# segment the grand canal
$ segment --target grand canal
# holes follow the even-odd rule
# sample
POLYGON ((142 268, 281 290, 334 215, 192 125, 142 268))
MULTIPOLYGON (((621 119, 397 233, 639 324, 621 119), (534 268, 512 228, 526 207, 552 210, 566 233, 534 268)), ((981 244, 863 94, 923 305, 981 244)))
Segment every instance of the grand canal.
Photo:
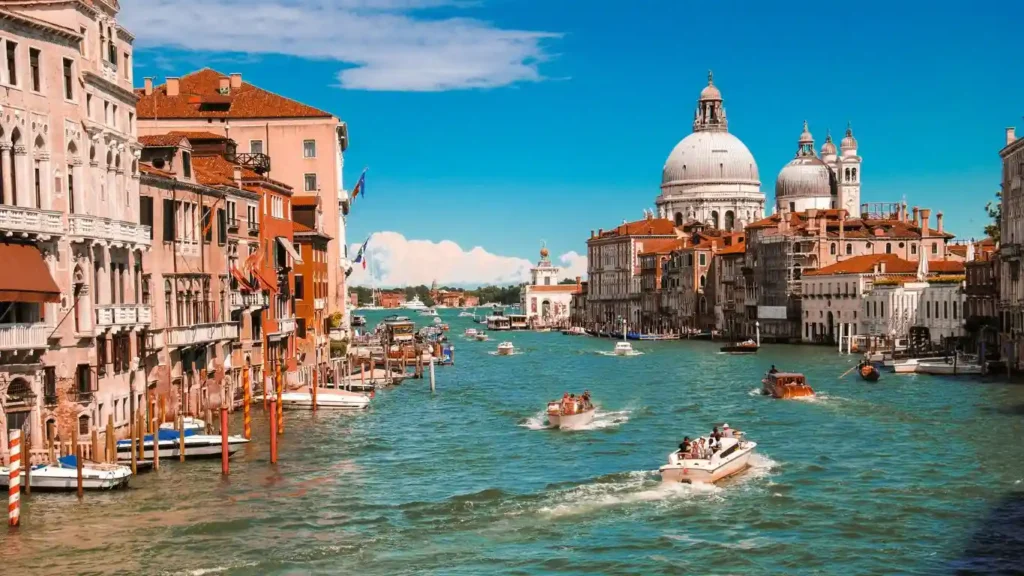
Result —
POLYGON ((820 347, 766 346, 757 357, 728 357, 705 342, 635 343, 644 356, 620 359, 595 354, 612 347, 613 341, 548 333, 513 333, 506 336, 524 353, 509 357, 491 356, 497 342, 468 342, 457 336, 471 323, 448 310, 458 365, 438 370, 437 393, 431 394, 425 379, 380 392, 370 410, 361 414, 287 412, 279 466, 269 466, 263 412, 254 414, 254 442, 233 460, 230 478, 219 476, 219 462, 165 463, 161 471, 136 478, 130 490, 106 494, 30 496, 23 509, 23 528, 0 538, 0 564, 5 574, 767 574, 840 574, 951 573, 961 570, 993 571, 1021 560, 1024 517, 1020 504, 1024 472, 1024 387, 1001 383, 890 375, 872 386, 844 373, 854 359, 820 347), (684 435, 702 433, 724 420, 760 443, 754 469, 717 487, 663 486, 654 472, 684 435), (600 409, 591 430, 558 433, 541 427, 544 401, 588 387, 600 409), (805 372, 820 396, 812 401, 775 401, 756 394, 760 376, 771 365, 805 372))

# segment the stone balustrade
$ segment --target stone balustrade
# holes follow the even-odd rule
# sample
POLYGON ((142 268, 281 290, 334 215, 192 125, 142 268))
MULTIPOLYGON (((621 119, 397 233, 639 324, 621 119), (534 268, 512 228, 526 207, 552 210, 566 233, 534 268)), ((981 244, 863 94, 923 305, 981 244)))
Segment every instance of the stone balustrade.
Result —
POLYGON ((278 319, 278 333, 285 334, 290 333, 294 333, 296 329, 296 322, 294 317, 290 318, 284 318, 278 319))
POLYGON ((150 324, 152 316, 152 306, 143 304, 113 304, 109 305, 100 305, 95 308, 96 318, 96 331, 98 335, 112 328, 133 328, 138 324, 150 324))
POLYGON ((79 238, 97 239, 149 246, 151 245, 150 232, 150 227, 133 223, 87 215, 71 214, 69 218, 69 233, 72 237, 79 238))
POLYGON ((0 232, 18 234, 64 235, 62 212, 3 205, 0 209, 0 232))
POLYGON ((314 310, 322 310, 326 308, 326 298, 314 298, 314 310))
POLYGON ((46 349, 48 336, 53 330, 53 326, 41 322, 39 323, 22 323, 0 324, 0 350, 8 351, 17 350, 46 349))
POLYGON ((238 324, 231 322, 223 322, 219 323, 201 324, 192 326, 169 328, 165 330, 165 342, 168 347, 181 347, 227 340, 233 340, 239 337, 238 324))

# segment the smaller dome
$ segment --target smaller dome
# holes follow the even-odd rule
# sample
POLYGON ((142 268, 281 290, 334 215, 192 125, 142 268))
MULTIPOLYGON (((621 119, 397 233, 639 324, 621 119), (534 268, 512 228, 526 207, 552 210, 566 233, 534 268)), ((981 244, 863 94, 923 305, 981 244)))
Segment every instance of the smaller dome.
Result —
POLYGON ((821 149, 821 156, 836 155, 837 151, 836 147, 831 137, 830 130, 827 134, 825 142, 821 149))
POLYGON ((723 99, 718 88, 713 85, 713 73, 709 69, 708 76, 708 85, 700 92, 700 100, 715 100, 719 101, 723 99))
POLYGON ((854 138, 850 124, 848 122, 848 125, 845 136, 841 141, 841 146, 840 144, 842 150, 855 150, 857 147, 857 140, 854 138))
POLYGON ((798 142, 800 145, 809 144, 813 145, 814 141, 813 137, 809 130, 807 121, 805 120, 803 124, 803 130, 801 134, 798 142))
POLYGON ((546 247, 542 247, 540 251, 540 255, 542 259, 547 259, 549 255, 549 251, 546 247))
POLYGON ((836 180, 832 171, 822 160, 814 156, 797 156, 780 171, 776 183, 776 198, 831 198, 837 193, 836 180))

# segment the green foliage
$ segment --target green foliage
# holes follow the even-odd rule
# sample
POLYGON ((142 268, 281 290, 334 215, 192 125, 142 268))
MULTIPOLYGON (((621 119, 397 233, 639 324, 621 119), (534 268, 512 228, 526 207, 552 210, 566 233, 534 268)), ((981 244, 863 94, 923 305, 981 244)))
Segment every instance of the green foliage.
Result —
POLYGON ((985 227, 985 233, 996 241, 1000 242, 1000 234, 1002 211, 1001 191, 996 193, 996 203, 990 202, 986 204, 985 209, 990 219, 992 219, 993 223, 985 227))
POLYGON ((467 294, 479 297, 481 304, 493 302, 508 305, 520 303, 520 296, 521 288, 517 284, 516 286, 486 286, 467 292, 467 294))
POLYGON ((561 285, 565 285, 576 284, 576 280, 573 278, 564 278, 558 283, 561 285))

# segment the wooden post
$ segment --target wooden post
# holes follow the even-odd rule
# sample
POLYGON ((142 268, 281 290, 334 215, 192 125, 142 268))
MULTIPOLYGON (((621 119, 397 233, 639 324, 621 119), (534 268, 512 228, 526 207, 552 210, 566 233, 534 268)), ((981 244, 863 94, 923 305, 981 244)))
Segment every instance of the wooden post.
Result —
POLYGON ((153 426, 154 430, 153 435, 153 467, 154 471, 159 470, 159 423, 154 418, 153 426))
POLYGON ((312 411, 315 413, 317 409, 317 389, 319 384, 318 379, 318 372, 319 370, 317 366, 314 366, 312 373, 312 411))
POLYGON ((138 459, 143 460, 145 456, 144 444, 145 434, 145 414, 141 412, 138 415, 138 422, 136 427, 138 439, 138 459))
POLYGON ((24 459, 25 465, 24 464, 25 476, 24 490, 26 495, 27 496, 31 495, 31 473, 32 469, 31 452, 31 444, 30 439, 28 444, 29 448, 26 452, 26 455, 24 459))
POLYGON ((91 432, 91 437, 93 456, 93 461, 99 462, 103 460, 102 455, 103 454, 100 448, 99 438, 97 429, 93 428, 91 432))
POLYGON ((115 436, 113 414, 108 415, 108 420, 106 430, 106 438, 105 438, 107 449, 108 461, 112 463, 116 463, 118 459, 115 436))
POLYGON ((250 368, 243 369, 243 409, 244 431, 244 436, 247 440, 251 438, 251 405, 250 378, 250 368))
POLYGON ((179 445, 179 461, 184 463, 185 459, 185 433, 184 414, 180 414, 178 417, 179 445))
POLYGON ((204 412, 205 422, 205 434, 212 434, 213 430, 213 426, 212 413, 211 409, 209 405, 207 405, 204 412))
POLYGON ((137 455, 136 444, 137 440, 136 435, 136 426, 134 410, 133 409, 130 418, 130 429, 129 431, 131 444, 130 445, 130 460, 131 472, 134 477, 137 473, 137 455))
POLYGON ((220 416, 222 459, 222 475, 229 475, 229 461, 228 438, 228 412, 225 400, 220 409, 220 416))
POLYGON ((276 398, 272 398, 269 402, 270 412, 269 410, 270 424, 270 458, 271 464, 277 464, 277 438, 278 434, 276 412, 276 398))
POLYGON ((78 425, 77 421, 72 424, 72 452, 75 456, 76 460, 77 484, 77 495, 80 500, 83 496, 83 486, 82 465, 81 454, 78 445, 78 425))
POLYGON ((10 458, 9 481, 9 526, 14 527, 18 527, 20 523, 20 477, 21 455, 21 429, 11 429, 9 432, 9 446, 10 458))
POLYGON ((54 439, 52 436, 47 440, 48 446, 48 459, 50 464, 56 463, 54 445, 54 439))
POLYGON ((276 365, 276 396, 277 404, 276 408, 277 422, 277 435, 283 435, 284 431, 284 422, 282 396, 283 396, 283 380, 281 374, 281 360, 276 365))

